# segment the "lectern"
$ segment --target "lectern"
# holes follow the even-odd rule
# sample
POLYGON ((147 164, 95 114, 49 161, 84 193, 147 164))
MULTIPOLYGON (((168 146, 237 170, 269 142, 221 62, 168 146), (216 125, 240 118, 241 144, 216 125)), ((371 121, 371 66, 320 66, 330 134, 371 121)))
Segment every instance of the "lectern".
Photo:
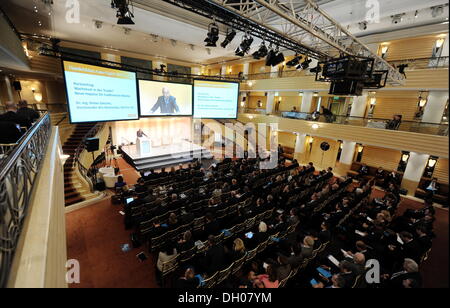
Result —
POLYGON ((141 156, 147 156, 151 154, 151 140, 145 137, 139 137, 141 138, 137 138, 136 145, 137 150, 137 154, 141 156))

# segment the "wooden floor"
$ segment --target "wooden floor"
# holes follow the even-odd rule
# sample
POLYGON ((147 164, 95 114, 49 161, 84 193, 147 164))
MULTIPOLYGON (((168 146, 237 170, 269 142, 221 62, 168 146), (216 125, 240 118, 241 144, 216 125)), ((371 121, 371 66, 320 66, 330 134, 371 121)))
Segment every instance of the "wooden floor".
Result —
MULTIPOLYGON (((109 198, 98 203, 66 215, 68 255, 68 259, 76 259, 80 262, 81 270, 81 284, 69 287, 96 288, 156 288, 155 273, 155 257, 146 253, 149 259, 142 263, 135 256, 144 249, 135 249, 126 253, 122 252, 121 246, 127 243, 131 245, 130 235, 131 231, 124 230, 123 217, 119 212, 121 207, 112 204, 109 198)), ((448 211, 444 209, 437 209, 435 228, 437 237, 434 241, 433 250, 429 260, 423 265, 421 269, 426 287, 448 287, 448 211)), ((139 177, 137 172, 123 161, 119 160, 119 166, 127 184, 134 184, 139 177)), ((400 211, 410 208, 417 208, 421 206, 419 202, 407 199, 402 202, 400 211)))

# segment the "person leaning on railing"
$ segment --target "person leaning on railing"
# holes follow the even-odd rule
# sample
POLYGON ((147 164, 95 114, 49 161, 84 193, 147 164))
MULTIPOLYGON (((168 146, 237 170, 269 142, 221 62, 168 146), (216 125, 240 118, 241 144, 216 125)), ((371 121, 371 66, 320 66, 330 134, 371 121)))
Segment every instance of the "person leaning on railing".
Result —
POLYGON ((393 120, 389 121, 387 124, 386 129, 391 130, 398 130, 402 122, 402 115, 394 115, 393 120))

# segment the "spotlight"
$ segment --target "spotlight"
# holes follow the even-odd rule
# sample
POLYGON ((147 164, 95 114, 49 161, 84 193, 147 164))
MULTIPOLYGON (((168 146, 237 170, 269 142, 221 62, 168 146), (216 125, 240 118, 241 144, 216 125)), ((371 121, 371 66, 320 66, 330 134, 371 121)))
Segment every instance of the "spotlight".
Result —
POLYGON ((301 68, 304 70, 307 70, 309 67, 312 61, 312 59, 308 59, 308 58, 301 64, 301 68))
POLYGON ((209 25, 209 30, 207 36, 207 37, 204 41, 206 44, 207 42, 206 47, 217 47, 217 42, 219 39, 219 29, 216 23, 214 22, 209 25))
POLYGON ((288 67, 293 67, 299 65, 299 64, 303 57, 301 56, 296 55, 295 58, 287 62, 286 65, 288 67))
POLYGON ((253 54, 253 58, 257 60, 261 60, 259 59, 266 57, 268 54, 268 49, 265 44, 264 42, 263 42, 258 50, 254 53, 253 54))
POLYGON ((322 71, 322 67, 318 65, 318 66, 310 70, 311 73, 320 73, 322 71))
POLYGON ((441 4, 440 6, 435 6, 430 8, 431 10, 431 14, 433 18, 435 18, 443 14, 444 12, 444 8, 441 4))
POLYGON ((221 47, 225 48, 232 42, 236 35, 237 34, 235 30, 233 29, 229 30, 228 28, 227 33, 225 40, 221 43, 221 47))
POLYGON ((365 22, 360 22, 359 25, 359 29, 362 31, 367 30, 367 22, 363 21, 365 22))
POLYGON ((402 22, 403 18, 403 17, 405 14, 404 12, 403 14, 399 14, 393 15, 391 16, 392 20, 393 25, 394 24, 398 24, 402 22))
POLYGON ((284 62, 285 60, 284 54, 281 51, 280 53, 278 48, 275 50, 270 50, 266 59, 266 66, 270 66, 274 67, 284 62))
POLYGON ((129 5, 133 5, 131 0, 112 0, 111 5, 112 8, 117 9, 116 18, 117 16, 118 20, 117 24, 124 25, 133 25, 136 23, 131 19, 135 17, 131 10, 130 12, 129 5))
POLYGON ((240 45, 235 52, 236 56, 239 56, 244 57, 249 51, 254 40, 253 37, 252 37, 247 34, 246 34, 243 39, 240 45))

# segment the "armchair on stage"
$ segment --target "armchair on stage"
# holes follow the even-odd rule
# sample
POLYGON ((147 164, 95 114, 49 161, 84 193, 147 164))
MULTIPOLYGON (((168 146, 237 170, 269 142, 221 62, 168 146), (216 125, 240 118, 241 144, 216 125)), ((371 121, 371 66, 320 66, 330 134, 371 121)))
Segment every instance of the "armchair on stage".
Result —
POLYGON ((149 138, 143 137, 138 137, 136 143, 137 154, 141 156, 147 156, 151 154, 152 150, 152 146, 151 141, 149 138))

